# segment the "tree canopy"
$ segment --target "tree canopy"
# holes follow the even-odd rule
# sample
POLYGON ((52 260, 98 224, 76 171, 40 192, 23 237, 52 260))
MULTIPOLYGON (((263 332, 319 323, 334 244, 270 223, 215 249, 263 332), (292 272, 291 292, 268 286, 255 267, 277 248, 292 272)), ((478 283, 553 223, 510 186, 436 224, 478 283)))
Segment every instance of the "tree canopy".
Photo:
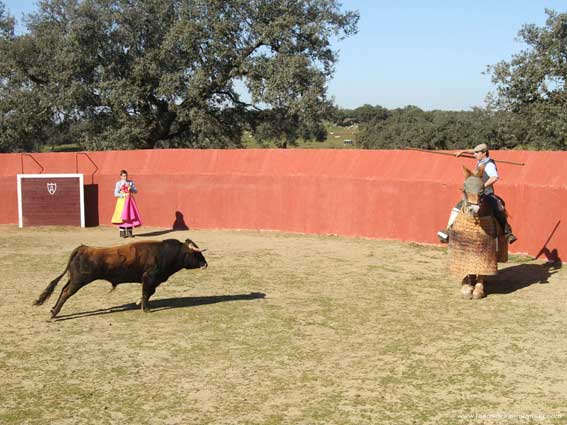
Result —
POLYGON ((548 17, 545 26, 541 27, 531 24, 524 25, 519 32, 519 39, 528 46, 525 50, 513 56, 510 61, 503 61, 488 67, 497 91, 487 96, 487 108, 475 108, 471 111, 425 111, 413 106, 391 110, 378 106, 364 105, 353 110, 337 110, 334 114, 335 123, 359 123, 358 147, 373 149, 393 149, 405 147, 414 147, 430 149, 458 149, 469 148, 479 143, 488 143, 493 149, 522 149, 563 150, 567 148, 567 14, 546 10, 548 17))
POLYGON ((460 149, 484 142, 496 149, 567 149, 567 14, 546 9, 547 21, 542 27, 526 23, 517 34, 527 49, 486 69, 497 88, 487 96, 487 107, 464 111, 424 111, 414 105, 391 110, 366 104, 352 110, 336 108, 326 94, 326 82, 332 77, 338 57, 332 43, 357 32, 358 12, 343 11, 338 0, 38 0, 37 10, 26 18, 26 32, 15 33, 16 22, 0 0, 0 152, 39 150, 42 145, 77 144, 84 149, 126 149, 184 147, 242 147, 243 131, 249 130, 260 145, 273 141, 277 147, 294 146, 299 139, 325 140, 324 120, 330 118, 336 125, 359 125, 358 147, 388 149, 408 146, 432 149, 460 149))
POLYGON ((506 144, 543 149, 567 149, 567 13, 560 13, 550 10, 545 10, 548 16, 544 27, 539 27, 533 24, 524 25, 517 35, 529 47, 514 56, 510 61, 502 61, 488 68, 497 87, 496 93, 488 97, 489 109, 499 112, 501 131, 507 135, 506 144))
POLYGON ((303 136, 318 132, 322 118, 331 105, 326 93, 326 83, 333 73, 338 53, 330 46, 333 38, 341 39, 357 32, 358 13, 342 10, 335 0, 39 0, 37 11, 27 17, 25 34, 17 35, 14 31, 15 22, 0 1, 0 151, 35 150, 48 140, 74 141, 89 149, 114 149, 170 147, 240 147, 243 129, 253 120, 253 129, 263 129, 261 118, 277 116, 284 124, 278 127, 277 137, 290 137, 289 128, 302 128, 303 136), (241 97, 242 91, 248 91, 250 99, 241 97))
POLYGON ((499 142, 495 115, 481 108, 475 108, 471 111, 424 111, 417 107, 412 105, 391 110, 386 109, 380 106, 370 107, 366 105, 365 111, 375 110, 375 114, 369 118, 360 115, 359 107, 353 111, 344 110, 340 113, 349 121, 356 121, 359 125, 357 144, 360 148, 371 149, 398 149, 408 147, 427 149, 460 149, 469 148, 479 143, 487 143, 496 148, 499 142))

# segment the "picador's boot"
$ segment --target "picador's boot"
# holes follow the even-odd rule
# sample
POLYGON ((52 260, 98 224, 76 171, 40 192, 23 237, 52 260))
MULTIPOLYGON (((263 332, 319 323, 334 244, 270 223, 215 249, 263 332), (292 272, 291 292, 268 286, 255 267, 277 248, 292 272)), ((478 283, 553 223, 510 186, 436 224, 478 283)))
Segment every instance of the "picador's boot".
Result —
POLYGON ((126 230, 125 228, 120 228, 120 236, 121 238, 125 238, 127 237, 126 230))
POLYGON ((439 231, 437 233, 438 238, 441 243, 448 243, 449 241, 449 235, 451 228, 455 221, 460 211, 460 207, 461 203, 460 201, 452 210, 448 221, 447 228, 439 231))
POLYGON ((448 243, 449 239, 449 231, 448 229, 445 229, 438 231, 437 234, 438 237, 440 242, 443 243, 448 243))
POLYGON ((133 229, 130 227, 126 229, 127 231, 127 237, 133 238, 134 237, 133 234, 133 229))
POLYGON ((505 236, 509 244, 513 244, 516 240, 517 242, 517 238, 512 232, 512 230, 509 224, 506 224, 504 231, 505 236))

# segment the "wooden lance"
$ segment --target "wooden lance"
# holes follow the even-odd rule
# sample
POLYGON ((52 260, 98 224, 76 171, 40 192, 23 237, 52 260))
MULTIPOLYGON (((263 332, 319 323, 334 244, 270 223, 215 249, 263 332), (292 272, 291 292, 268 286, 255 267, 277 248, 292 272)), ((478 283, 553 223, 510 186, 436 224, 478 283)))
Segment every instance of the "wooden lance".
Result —
MULTIPOLYGON (((428 153, 435 154, 450 156, 454 158, 456 157, 456 155, 452 153, 432 150, 422 149, 416 148, 407 147, 403 148, 406 150, 410 150, 424 152, 428 153)), ((491 157, 492 160, 497 163, 502 163, 514 165, 524 166, 525 164, 526 163, 520 162, 509 161, 503 160, 498 160, 491 157)), ((459 157, 471 158, 475 159, 474 158, 474 156, 470 154, 466 153, 463 154, 459 157)))

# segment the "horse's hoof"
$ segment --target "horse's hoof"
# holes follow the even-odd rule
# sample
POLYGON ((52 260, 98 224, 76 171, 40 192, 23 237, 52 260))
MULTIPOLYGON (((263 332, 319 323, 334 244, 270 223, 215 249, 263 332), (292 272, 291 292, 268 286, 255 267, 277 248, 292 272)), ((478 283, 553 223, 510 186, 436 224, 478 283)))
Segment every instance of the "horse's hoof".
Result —
POLYGON ((482 285, 478 284, 476 285, 475 286, 474 290, 472 293, 472 299, 476 299, 475 300, 484 298, 485 296, 484 289, 482 285))
POLYGON ((461 291, 461 292, 463 299, 469 300, 473 298, 473 287, 470 285, 463 285, 461 291))

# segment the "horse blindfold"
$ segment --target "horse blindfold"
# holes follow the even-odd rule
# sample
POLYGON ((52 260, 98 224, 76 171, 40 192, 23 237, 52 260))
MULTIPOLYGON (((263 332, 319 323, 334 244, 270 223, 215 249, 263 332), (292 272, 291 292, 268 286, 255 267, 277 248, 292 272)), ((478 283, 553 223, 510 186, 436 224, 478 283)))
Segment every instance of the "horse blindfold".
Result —
POLYGON ((481 178, 473 176, 467 178, 464 183, 464 189, 465 193, 481 195, 484 195, 484 184, 481 178))

